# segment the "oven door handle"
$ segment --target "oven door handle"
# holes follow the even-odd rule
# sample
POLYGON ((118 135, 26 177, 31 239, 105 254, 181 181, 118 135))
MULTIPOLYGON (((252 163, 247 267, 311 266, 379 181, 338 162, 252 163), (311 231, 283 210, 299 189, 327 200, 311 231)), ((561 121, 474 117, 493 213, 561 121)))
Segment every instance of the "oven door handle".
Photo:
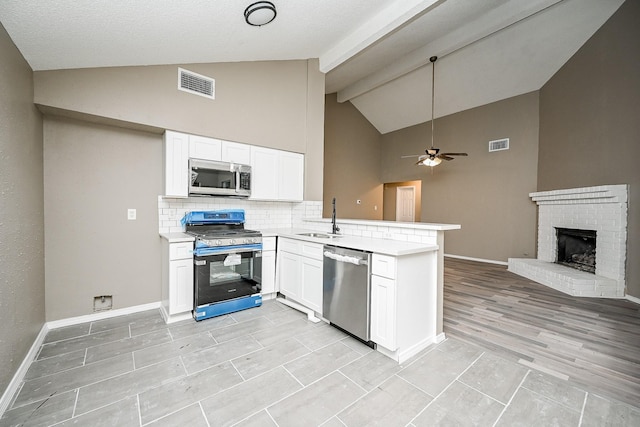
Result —
POLYGON ((236 247, 205 247, 197 248, 193 251, 195 256, 220 255, 229 254, 251 252, 262 251, 262 244, 260 243, 258 244, 248 245, 244 245, 236 247))

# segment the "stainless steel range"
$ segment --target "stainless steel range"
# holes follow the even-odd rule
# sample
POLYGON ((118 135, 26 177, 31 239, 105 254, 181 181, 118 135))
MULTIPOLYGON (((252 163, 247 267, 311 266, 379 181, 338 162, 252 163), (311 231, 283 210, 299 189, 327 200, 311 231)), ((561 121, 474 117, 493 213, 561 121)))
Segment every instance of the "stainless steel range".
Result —
POLYGON ((217 211, 193 211, 186 214, 182 221, 186 232, 196 238, 194 245, 194 307, 193 316, 197 321, 258 306, 262 304, 260 264, 262 248, 262 237, 260 232, 244 228, 245 216, 243 210, 219 210, 217 211))

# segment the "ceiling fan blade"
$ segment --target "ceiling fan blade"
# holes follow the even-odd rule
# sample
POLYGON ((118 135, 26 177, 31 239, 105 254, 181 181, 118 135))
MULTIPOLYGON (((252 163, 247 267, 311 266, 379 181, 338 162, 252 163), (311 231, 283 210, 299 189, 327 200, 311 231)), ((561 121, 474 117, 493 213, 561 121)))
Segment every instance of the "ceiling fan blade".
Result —
POLYGON ((468 154, 466 153, 442 153, 441 156, 443 155, 448 156, 468 156, 468 154))
POLYGON ((445 154, 441 154, 437 156, 438 158, 449 161, 454 159, 453 157, 449 157, 449 156, 445 154))
POLYGON ((417 155, 406 155, 400 157, 402 158, 406 158, 419 157, 424 155, 415 154, 417 155))

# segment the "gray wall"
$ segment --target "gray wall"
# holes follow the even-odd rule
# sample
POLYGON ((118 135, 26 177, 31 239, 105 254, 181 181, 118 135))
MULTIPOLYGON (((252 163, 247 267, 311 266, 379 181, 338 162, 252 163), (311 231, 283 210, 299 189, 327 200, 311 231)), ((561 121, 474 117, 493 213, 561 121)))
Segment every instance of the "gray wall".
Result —
POLYGON ((2 25, 0 25, 0 215, 0 365, 0 393, 5 390, 35 340, 45 321, 44 236, 42 154, 42 118, 32 102, 33 96, 32 70, 15 47, 2 25))
POLYGON ((628 0, 620 8, 594 35, 545 85, 540 92, 540 143, 538 175, 538 191, 610 184, 629 184, 629 198, 626 276, 627 290, 630 295, 640 298, 640 201, 640 173, 638 167, 640 156, 640 25, 640 2, 628 0))
POLYGON ((383 215, 383 189, 380 173, 380 134, 350 102, 338 103, 336 93, 326 96, 325 108, 324 175, 324 192, 323 217, 330 217, 332 209, 331 202, 334 196, 337 201, 337 213, 339 218, 351 218, 381 220, 383 215), (361 200, 361 205, 356 204, 356 200, 361 200))
POLYGON ((105 118, 129 124, 133 127, 145 126, 161 129, 168 129, 255 145, 276 148, 305 154, 308 167, 305 171, 305 200, 320 200, 322 196, 324 75, 318 71, 318 60, 284 61, 195 64, 180 65, 185 69, 214 78, 216 82, 216 99, 212 100, 177 90, 178 65, 81 69, 73 70, 39 71, 34 73, 35 103, 49 111, 56 110, 60 114, 81 113, 93 118, 105 118))
POLYGON ((63 118, 47 116, 44 123, 44 146, 46 289, 46 317, 48 321, 93 313, 94 296, 113 295, 113 309, 160 301, 161 252, 158 231, 158 196, 162 190, 162 139, 160 135, 63 118), (137 220, 126 220, 129 207, 137 210, 137 220))
POLYGON ((536 190, 538 138, 538 92, 533 92, 440 118, 435 121, 434 145, 445 152, 467 152, 470 156, 457 158, 432 168, 414 165, 416 158, 401 158, 402 155, 423 154, 431 140, 431 127, 429 122, 382 135, 382 182, 394 182, 416 180, 422 180, 422 203, 421 222, 462 224, 462 229, 446 233, 446 253, 460 256, 505 262, 510 257, 535 256, 536 206, 527 195, 536 190), (500 138, 510 138, 510 150, 488 153, 488 141, 500 138))

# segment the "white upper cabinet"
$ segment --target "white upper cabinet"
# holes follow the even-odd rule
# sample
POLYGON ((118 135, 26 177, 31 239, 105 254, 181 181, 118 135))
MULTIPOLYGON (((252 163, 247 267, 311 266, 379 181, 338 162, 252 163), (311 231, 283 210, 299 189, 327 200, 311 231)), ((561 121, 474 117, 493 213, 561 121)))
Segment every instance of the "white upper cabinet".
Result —
POLYGON ((163 154, 164 158, 164 196, 169 197, 188 197, 188 180, 189 136, 184 134, 167 130, 164 135, 164 150, 163 154))
POLYGON ((304 190, 304 155, 296 153, 194 135, 187 134, 166 130, 164 136, 164 197, 188 197, 189 171, 189 158, 244 164, 252 166, 251 199, 258 200, 291 201, 302 201, 304 190))
POLYGON ((252 199, 263 200, 275 200, 302 201, 304 188, 304 156, 301 154, 266 148, 251 146, 252 183, 252 199))
POLYGON ((251 161, 251 148, 249 145, 243 144, 227 141, 222 141, 221 152, 221 160, 227 162, 250 165, 251 161))
POLYGON ((252 176, 251 182, 252 186, 251 195, 251 199, 257 199, 276 200, 278 196, 279 177, 278 172, 278 151, 273 149, 251 146, 251 156, 252 176))
POLYGON ((299 201, 303 201, 304 183, 304 156, 298 153, 284 152, 280 152, 279 167, 279 199, 284 200, 299 201))
POLYGON ((222 160, 222 141, 217 139, 193 135, 189 135, 189 157, 198 159, 220 161, 222 160))

